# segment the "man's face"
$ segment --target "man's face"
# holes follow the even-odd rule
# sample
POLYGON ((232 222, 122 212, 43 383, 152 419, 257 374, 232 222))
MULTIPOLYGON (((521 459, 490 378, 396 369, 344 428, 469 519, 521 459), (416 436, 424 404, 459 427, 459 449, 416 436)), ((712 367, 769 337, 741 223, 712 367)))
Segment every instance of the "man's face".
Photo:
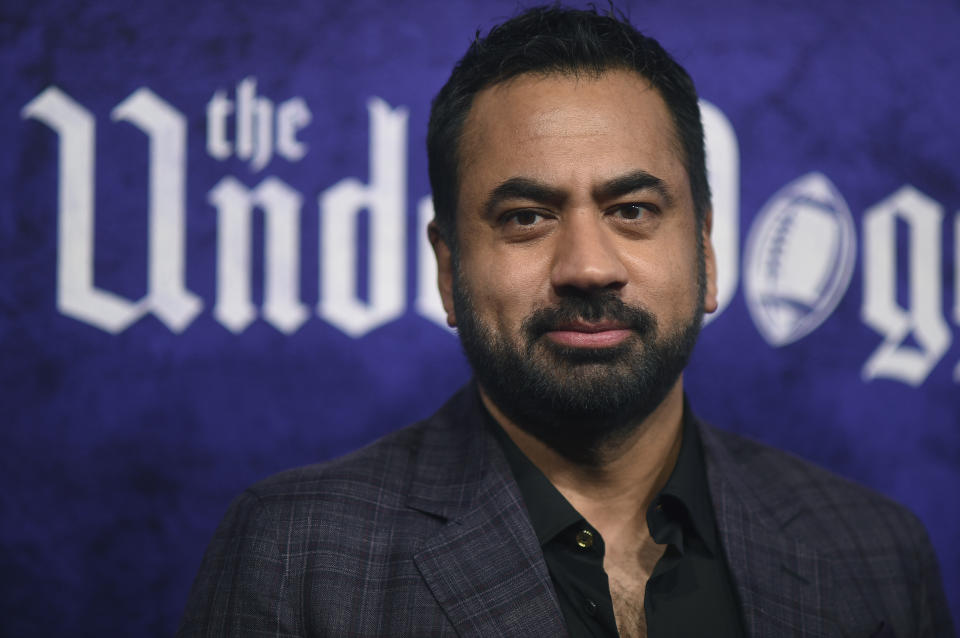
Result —
POLYGON ((601 442, 647 417, 677 384, 699 330, 702 312, 716 309, 713 252, 709 240, 709 221, 703 226, 700 251, 689 183, 671 118, 661 96, 638 74, 613 70, 600 76, 525 75, 479 92, 466 120, 460 147, 460 191, 457 218, 458 260, 436 236, 442 295, 451 325, 456 325, 483 392, 512 421, 566 456, 587 460, 601 442))

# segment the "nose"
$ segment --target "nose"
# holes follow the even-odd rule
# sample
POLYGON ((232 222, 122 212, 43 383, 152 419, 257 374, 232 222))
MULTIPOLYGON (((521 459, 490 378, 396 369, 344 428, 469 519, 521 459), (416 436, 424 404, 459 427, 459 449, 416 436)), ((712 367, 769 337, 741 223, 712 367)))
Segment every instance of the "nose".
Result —
POLYGON ((607 288, 618 289, 627 283, 627 271, 611 229, 607 228, 601 215, 584 211, 569 215, 564 221, 556 239, 551 274, 551 282, 555 290, 560 291, 572 289, 583 291, 594 291, 607 288))

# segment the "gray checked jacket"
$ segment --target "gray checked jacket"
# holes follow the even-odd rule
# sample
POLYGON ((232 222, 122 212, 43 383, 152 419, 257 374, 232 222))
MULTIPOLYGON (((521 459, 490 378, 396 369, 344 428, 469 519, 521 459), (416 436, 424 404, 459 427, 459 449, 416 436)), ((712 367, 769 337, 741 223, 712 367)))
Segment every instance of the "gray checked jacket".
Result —
MULTIPOLYGON (((483 425, 476 389, 465 387, 430 419, 396 432, 342 459, 282 473, 249 488, 232 503, 207 551, 195 580, 178 636, 471 637, 565 637, 564 621, 539 545, 512 474, 495 440, 483 425)), ((747 633, 753 637, 884 636, 946 638, 954 635, 934 552, 921 522, 904 508, 875 493, 782 452, 699 423, 720 536, 740 600, 747 633)))

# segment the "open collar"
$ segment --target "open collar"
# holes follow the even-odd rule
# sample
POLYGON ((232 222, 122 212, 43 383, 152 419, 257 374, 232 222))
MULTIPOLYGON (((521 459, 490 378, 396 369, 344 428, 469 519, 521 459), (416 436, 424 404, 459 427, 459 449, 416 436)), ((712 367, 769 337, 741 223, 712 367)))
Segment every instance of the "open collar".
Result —
POLYGON ((482 407, 476 387, 472 384, 459 392, 428 422, 418 450, 419 459, 409 483, 408 507, 445 520, 445 524, 436 535, 424 539, 413 560, 436 600, 461 636, 517 635, 550 637, 567 636, 563 618, 542 553, 516 484, 499 446, 482 422, 482 407))

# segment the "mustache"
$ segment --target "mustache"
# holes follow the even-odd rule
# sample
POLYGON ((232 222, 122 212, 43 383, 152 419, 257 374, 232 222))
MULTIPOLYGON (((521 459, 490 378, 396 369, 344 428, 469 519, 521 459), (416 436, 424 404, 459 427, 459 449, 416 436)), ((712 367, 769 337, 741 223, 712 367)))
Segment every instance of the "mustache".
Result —
POLYGON ((525 334, 533 340, 549 332, 574 322, 592 322, 609 321, 618 323, 642 336, 656 328, 657 322, 655 315, 643 307, 627 305, 615 291, 603 290, 596 292, 565 296, 552 306, 538 309, 523 321, 522 328, 525 334))

